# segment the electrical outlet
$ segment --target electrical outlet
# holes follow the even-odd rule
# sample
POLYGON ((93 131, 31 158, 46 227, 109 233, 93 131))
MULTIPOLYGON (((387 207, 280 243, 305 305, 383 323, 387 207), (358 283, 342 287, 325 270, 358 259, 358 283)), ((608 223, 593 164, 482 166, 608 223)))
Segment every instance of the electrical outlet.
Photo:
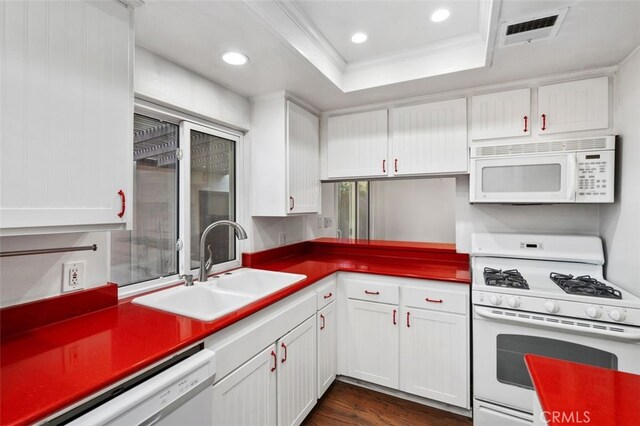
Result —
POLYGON ((279 232, 279 245, 285 245, 286 243, 286 234, 285 232, 281 232, 280 234, 279 232))
POLYGON ((63 277, 62 292, 68 292, 83 289, 85 284, 85 261, 78 261, 76 262, 69 262, 63 264, 63 277))
POLYGON ((332 218, 330 217, 325 217, 324 220, 324 227, 326 228, 330 228, 332 225, 332 218))

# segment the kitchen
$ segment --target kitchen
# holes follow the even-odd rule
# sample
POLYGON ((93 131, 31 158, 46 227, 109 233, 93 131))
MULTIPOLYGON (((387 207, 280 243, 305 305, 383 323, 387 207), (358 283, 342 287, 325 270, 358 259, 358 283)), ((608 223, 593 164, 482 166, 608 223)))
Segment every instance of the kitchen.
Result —
MULTIPOLYGON (((640 109, 640 3, 635 1, 519 1, 509 0, 328 2, 322 1, 70 1, 2 1, 2 137, 0 143, 0 235, 1 423, 152 424, 314 424, 340 389, 405 407, 415 424, 450 420, 466 424, 575 424, 589 419, 593 424, 634 424, 640 367, 640 286, 640 208, 639 181, 640 133, 635 125, 640 109), (572 395, 579 382, 589 390, 582 405, 572 395), (611 401, 608 411, 597 408, 596 400, 611 401)), ((353 405, 339 405, 347 422, 369 424, 356 396, 353 405)), ((408 423, 407 418, 368 413, 381 424, 408 423)))

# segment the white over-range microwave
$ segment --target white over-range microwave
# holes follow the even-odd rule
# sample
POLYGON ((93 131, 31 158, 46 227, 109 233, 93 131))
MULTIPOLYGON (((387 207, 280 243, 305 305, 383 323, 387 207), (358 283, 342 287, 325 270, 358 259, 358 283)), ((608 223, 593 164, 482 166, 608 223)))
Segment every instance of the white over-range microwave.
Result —
POLYGON ((470 173, 470 203, 480 203, 536 204, 545 203, 612 203, 614 199, 614 179, 615 135, 580 139, 499 145, 475 146, 471 148, 470 173))

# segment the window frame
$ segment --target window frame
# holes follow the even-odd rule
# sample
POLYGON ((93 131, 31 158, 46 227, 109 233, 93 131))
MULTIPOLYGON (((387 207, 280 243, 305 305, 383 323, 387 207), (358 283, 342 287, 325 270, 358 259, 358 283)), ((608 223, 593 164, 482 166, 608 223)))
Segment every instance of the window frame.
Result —
POLYGON ((372 239, 373 224, 372 221, 372 181, 365 179, 358 179, 352 180, 337 181, 333 183, 334 193, 334 215, 336 226, 336 238, 340 239, 372 239), (339 225, 340 207, 339 203, 340 193, 338 186, 343 183, 347 183, 351 184, 352 192, 351 197, 353 198, 349 208, 350 211, 349 216, 353 218, 353 230, 354 236, 339 236, 339 225), (366 238, 362 238, 358 236, 358 221, 359 223, 358 215, 360 204, 358 196, 358 183, 365 182, 367 183, 367 194, 368 204, 367 209, 368 225, 367 223, 368 235, 366 238))
MULTIPOLYGON (((178 125, 180 129, 178 145, 183 154, 182 159, 177 162, 178 172, 178 237, 182 242, 182 249, 178 251, 178 273, 146 281, 118 287, 118 298, 124 298, 174 285, 180 280, 178 275, 185 274, 192 274, 197 275, 199 269, 187 269, 185 265, 190 266, 190 213, 189 209, 190 187, 190 176, 191 170, 189 166, 190 150, 190 140, 185 132, 189 129, 206 132, 232 141, 235 145, 235 181, 233 198, 235 203, 235 221, 242 223, 246 217, 245 215, 243 190, 244 186, 244 134, 239 131, 217 124, 208 120, 142 99, 135 97, 133 113, 139 114, 158 119, 178 125)), ((213 274, 241 267, 243 262, 241 257, 246 240, 236 240, 235 260, 214 265, 211 270, 213 274)), ((111 269, 110 242, 109 236, 107 249, 108 275, 110 281, 111 269)), ((135 162, 130 165, 135 169, 135 162)), ((135 205, 129 207, 135 209, 135 205)))

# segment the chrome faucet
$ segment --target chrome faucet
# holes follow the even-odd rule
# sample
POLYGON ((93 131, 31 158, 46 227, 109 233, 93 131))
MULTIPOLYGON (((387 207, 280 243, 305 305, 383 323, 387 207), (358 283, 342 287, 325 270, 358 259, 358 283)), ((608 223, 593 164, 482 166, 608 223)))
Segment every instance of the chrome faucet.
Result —
POLYGON ((234 221, 226 220, 220 220, 209 225, 203 232, 200 241, 200 268, 198 281, 202 283, 207 280, 208 270, 210 266, 205 259, 205 243, 208 233, 214 228, 223 225, 229 226, 233 228, 238 239, 243 240, 247 238, 247 234, 243 227, 234 221))

